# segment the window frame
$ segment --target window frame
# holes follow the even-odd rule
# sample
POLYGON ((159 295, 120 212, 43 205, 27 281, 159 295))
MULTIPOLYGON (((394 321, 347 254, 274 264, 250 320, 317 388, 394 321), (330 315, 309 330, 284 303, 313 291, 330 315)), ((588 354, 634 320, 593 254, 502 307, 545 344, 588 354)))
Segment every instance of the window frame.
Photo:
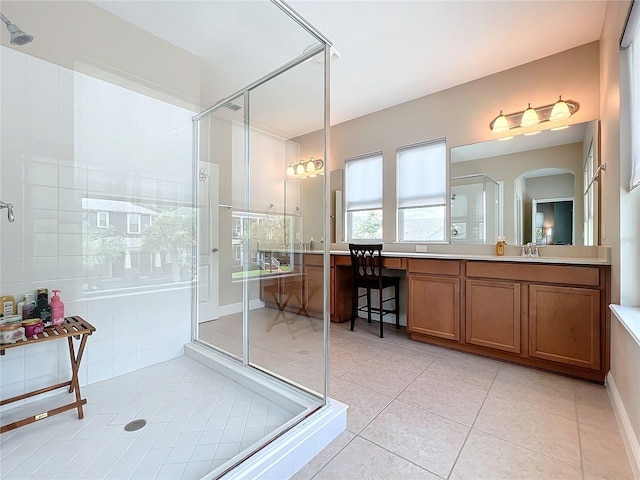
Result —
POLYGON ((382 151, 376 151, 370 153, 349 157, 345 159, 344 218, 344 233, 346 242, 369 241, 383 242, 384 232, 384 218, 383 214, 384 196, 384 156, 382 151), (379 157, 380 163, 380 207, 369 209, 349 209, 348 166, 349 163, 372 159, 379 157), (355 212, 376 212, 380 211, 380 237, 370 238, 353 238, 352 229, 352 214, 355 212))
POLYGON ((127 213, 127 234, 136 235, 138 235, 142 233, 141 222, 141 214, 137 213, 127 213), (131 218, 132 218, 136 216, 138 220, 137 225, 138 227, 138 231, 133 231, 131 228, 131 218))
POLYGON ((425 244, 447 244, 451 243, 451 238, 450 231, 451 227, 450 196, 451 189, 450 172, 450 155, 446 137, 441 137, 401 146, 396 148, 396 167, 395 171, 396 179, 396 227, 395 238, 398 243, 405 243, 412 244, 416 243, 425 244), (400 152, 421 147, 441 143, 444 145, 444 203, 423 205, 410 207, 399 207, 400 201, 400 188, 399 184, 400 180, 400 176, 399 172, 401 163, 399 159, 400 152), (401 210, 405 211, 422 208, 439 208, 444 207, 444 216, 443 239, 433 240, 422 239, 418 240, 412 239, 406 240, 402 239, 403 222, 401 222, 401 210))
POLYGON ((97 228, 109 228, 110 224, 109 212, 107 211, 97 211, 96 214, 96 224, 97 228), (101 225, 101 220, 100 222, 101 215, 104 215, 105 223, 105 225, 101 225))

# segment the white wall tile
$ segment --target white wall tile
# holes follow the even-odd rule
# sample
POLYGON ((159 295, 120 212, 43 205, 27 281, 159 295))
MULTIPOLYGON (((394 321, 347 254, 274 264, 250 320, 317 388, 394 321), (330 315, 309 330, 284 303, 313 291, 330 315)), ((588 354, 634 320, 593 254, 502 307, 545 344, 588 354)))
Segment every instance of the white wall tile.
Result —
POLYGON ((58 252, 60 256, 64 256, 69 255, 74 256, 83 255, 83 237, 81 233, 73 233, 69 234, 65 233, 60 233, 58 236, 58 252))
POLYGON ((58 192, 59 204, 59 210, 64 211, 71 211, 82 212, 83 210, 82 199, 86 196, 86 192, 84 190, 80 190, 63 188, 59 188, 58 192))
POLYGON ((71 142, 66 142, 58 141, 56 147, 57 156, 59 160, 59 164, 62 165, 83 167, 87 165, 75 159, 75 144, 71 142))
POLYGON ((73 256, 69 255, 70 256, 61 256, 58 260, 58 279, 78 279, 84 275, 84 264, 82 255, 77 255, 73 256))
POLYGON ((55 210, 51 210, 31 209, 26 219, 26 226, 27 232, 40 233, 51 233, 58 234, 58 212, 55 210))
POLYGON ((25 235, 25 254, 28 258, 30 256, 37 257, 53 257, 58 255, 58 235, 55 233, 34 233, 25 235))
POLYGON ((53 210, 58 210, 58 189, 53 187, 32 185, 32 186, 26 185, 27 198, 28 200, 26 205, 28 210, 34 209, 53 210))
POLYGON ((88 370, 88 374, 87 378, 88 384, 93 383, 113 377, 113 363, 111 357, 110 359, 101 361, 100 362, 92 363, 88 370))
POLYGON ((58 257, 32 257, 34 258, 25 257, 25 268, 26 278, 36 282, 53 282, 57 277, 57 273, 58 257))
MULTIPOLYGON (((25 365, 24 358, 20 357, 16 357, 12 358, 3 358, 0 364, 0 372, 2 379, 2 384, 9 384, 23 382, 25 377, 25 365)), ((2 398, 6 398, 4 390, 2 398)))
POLYGON ((57 355, 55 355, 50 351, 46 352, 42 352, 32 353, 25 358, 24 375, 24 380, 29 380, 38 378, 44 376, 48 378, 56 380, 57 378, 56 374, 57 370, 57 355))
POLYGON ((36 89, 43 90, 49 94, 57 97, 58 91, 58 72, 59 68, 55 65, 51 63, 32 56, 26 56, 26 85, 29 90, 36 89))
POLYGON ((65 165, 61 163, 58 170, 59 176, 58 183, 61 188, 70 188, 86 192, 87 186, 87 170, 84 168, 65 165))
POLYGON ((80 211, 62 211, 61 209, 58 213, 59 224, 58 228, 60 233, 71 234, 82 234, 82 230, 83 218, 84 213, 80 211))
POLYGON ((137 354, 135 352, 124 355, 116 356, 113 357, 113 375, 120 375, 131 372, 137 369, 136 360, 137 354))
POLYGON ((0 278, 2 278, 3 283, 19 283, 23 282, 25 278, 24 271, 24 257, 10 257, 2 260, 0 264, 0 278))

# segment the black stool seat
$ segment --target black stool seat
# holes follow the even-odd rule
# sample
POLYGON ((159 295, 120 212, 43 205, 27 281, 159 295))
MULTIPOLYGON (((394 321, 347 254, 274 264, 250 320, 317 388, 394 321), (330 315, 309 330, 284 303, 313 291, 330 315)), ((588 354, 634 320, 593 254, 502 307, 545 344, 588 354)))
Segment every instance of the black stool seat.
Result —
POLYGON ((383 337, 383 317, 387 314, 395 314, 396 328, 399 328, 399 277, 386 276, 382 275, 382 244, 349 244, 353 274, 353 288, 351 321, 350 330, 353 331, 355 326, 355 320, 359 311, 367 311, 367 319, 370 324, 372 312, 379 314, 380 324, 380 337, 383 337), (378 290, 378 306, 373 306, 371 300, 371 289, 378 290), (383 290, 388 287, 394 287, 394 295, 383 300, 383 290), (366 296, 366 305, 359 307, 359 300, 366 296), (384 304, 391 301, 395 302, 393 308, 386 308, 384 304), (366 293, 361 295, 358 293, 361 288, 366 289, 366 293))

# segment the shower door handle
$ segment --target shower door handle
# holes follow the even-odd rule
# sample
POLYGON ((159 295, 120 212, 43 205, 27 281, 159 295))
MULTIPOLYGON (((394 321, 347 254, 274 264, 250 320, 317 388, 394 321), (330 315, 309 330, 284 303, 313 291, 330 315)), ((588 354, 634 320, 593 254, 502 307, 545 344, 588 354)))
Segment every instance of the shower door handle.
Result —
POLYGON ((215 247, 211 249, 212 253, 216 253, 220 250, 216 247, 215 247))

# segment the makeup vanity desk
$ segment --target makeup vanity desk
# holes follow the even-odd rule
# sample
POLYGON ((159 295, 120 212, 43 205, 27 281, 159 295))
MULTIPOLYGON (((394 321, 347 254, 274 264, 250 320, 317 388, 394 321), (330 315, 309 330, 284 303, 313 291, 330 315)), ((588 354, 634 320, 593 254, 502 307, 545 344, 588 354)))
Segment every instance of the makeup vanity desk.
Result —
MULTIPOLYGON (((601 383, 609 369, 610 321, 609 311, 611 275, 609 262, 596 258, 557 258, 501 257, 483 255, 422 254, 383 252, 383 267, 406 274, 406 302, 407 330, 412 340, 428 343, 530 366, 601 383)), ((331 251, 331 321, 343 322, 351 319, 352 275, 349 252, 331 251)))

